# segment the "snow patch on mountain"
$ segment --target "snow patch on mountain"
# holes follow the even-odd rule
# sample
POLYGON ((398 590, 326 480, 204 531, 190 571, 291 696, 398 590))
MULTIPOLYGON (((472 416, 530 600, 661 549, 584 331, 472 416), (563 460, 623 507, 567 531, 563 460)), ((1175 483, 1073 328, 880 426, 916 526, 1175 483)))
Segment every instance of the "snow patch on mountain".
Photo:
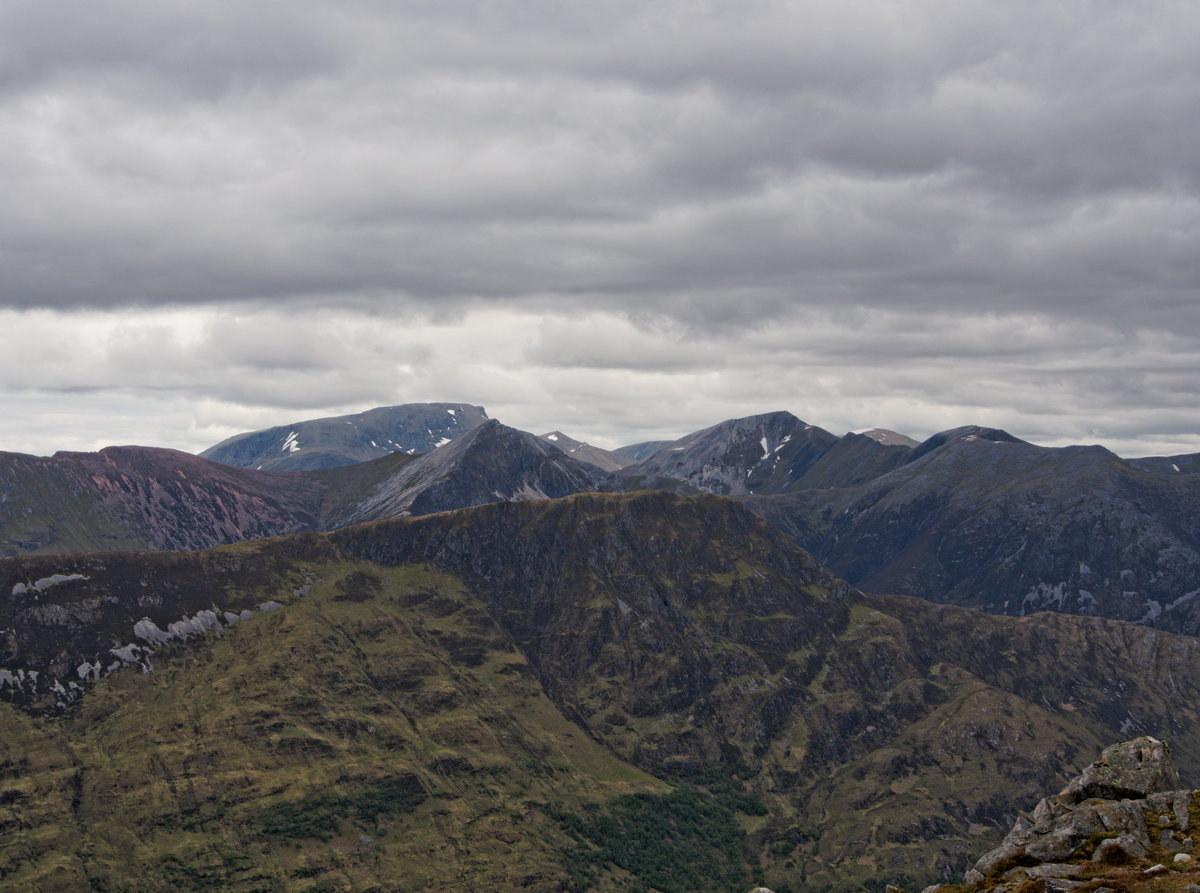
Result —
POLYGON ((56 574, 42 578, 30 583, 17 582, 12 589, 12 595, 17 596, 24 595, 31 591, 43 593, 55 586, 77 580, 86 580, 90 578, 78 573, 66 574, 56 574))

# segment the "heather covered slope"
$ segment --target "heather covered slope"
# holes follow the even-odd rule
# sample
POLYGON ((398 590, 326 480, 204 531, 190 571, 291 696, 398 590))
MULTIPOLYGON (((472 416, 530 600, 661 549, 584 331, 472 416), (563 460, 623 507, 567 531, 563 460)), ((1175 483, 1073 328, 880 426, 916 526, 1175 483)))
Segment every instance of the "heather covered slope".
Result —
POLYGON ((178 451, 139 447, 109 447, 97 453, 58 453, 52 459, 0 452, 0 555, 131 549, 191 549, 309 529, 317 524, 323 487, 320 482, 299 477, 231 468, 178 451))
POLYGON ((419 567, 395 571, 316 561, 302 565, 320 577, 312 595, 243 621, 198 645, 159 651, 153 674, 125 671, 96 684, 71 714, 47 723, 0 704, 5 734, 0 740, 0 876, 6 889, 237 890, 392 889, 559 889, 573 841, 547 804, 564 814, 581 814, 583 802, 619 803, 631 794, 662 798, 668 787, 623 763, 562 716, 541 691, 525 660, 457 581, 419 567))
POLYGON ((552 888, 565 880, 602 889, 729 889, 763 880, 774 889, 859 889, 867 879, 929 881, 961 871, 1006 830, 1015 808, 1058 786, 1105 743, 1142 731, 1174 739, 1185 777, 1198 770, 1200 643, 1142 627, 1063 615, 1007 618, 913 600, 861 595, 834 578, 785 537, 729 499, 653 493, 507 503, 179 555, 33 557, 0 562, 0 592, 26 587, 4 604, 6 696, 36 712, 54 708, 56 683, 77 694, 65 717, 13 720, 3 758, 11 767, 45 766, 36 777, 17 768, 0 779, 0 820, 12 835, 4 870, 30 880, 67 870, 149 890, 200 876, 232 888, 362 887, 386 877, 407 885, 552 888), (135 870, 121 868, 129 827, 151 829, 135 870), (665 868, 631 841, 665 837, 680 860, 665 868))

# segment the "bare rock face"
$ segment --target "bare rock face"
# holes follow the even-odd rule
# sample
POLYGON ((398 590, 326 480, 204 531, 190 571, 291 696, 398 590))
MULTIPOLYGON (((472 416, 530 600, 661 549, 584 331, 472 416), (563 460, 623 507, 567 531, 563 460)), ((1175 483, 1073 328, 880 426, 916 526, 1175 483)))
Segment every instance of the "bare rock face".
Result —
POLYGON ((1030 816, 1022 813, 1000 846, 983 856, 963 879, 977 889, 996 879, 1012 880, 1020 876, 1045 879, 1048 888, 1070 890, 1079 883, 1073 880, 1081 872, 1081 860, 1109 864, 1128 864, 1147 857, 1153 848, 1181 849, 1188 829, 1192 792, 1181 790, 1179 774, 1168 744, 1150 737, 1143 737, 1106 748, 1098 760, 1089 766, 1059 794, 1041 800, 1030 816), (1146 820, 1147 811, 1159 816, 1158 839, 1152 839, 1146 820))
POLYGON ((1067 788, 1057 799, 1064 802, 1079 803, 1088 799, 1118 800, 1143 798, 1154 793, 1178 790, 1181 786, 1179 773, 1167 743, 1148 737, 1143 737, 1131 741, 1111 746, 1103 751, 1099 760, 1087 767, 1081 775, 1070 783, 1067 788))

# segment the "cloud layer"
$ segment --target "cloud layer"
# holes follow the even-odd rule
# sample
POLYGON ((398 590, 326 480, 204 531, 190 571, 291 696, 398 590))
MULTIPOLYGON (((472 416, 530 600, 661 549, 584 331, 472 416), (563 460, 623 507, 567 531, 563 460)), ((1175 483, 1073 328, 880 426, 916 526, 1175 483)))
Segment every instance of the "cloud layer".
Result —
POLYGON ((956 424, 988 420, 1045 443, 1095 439, 1127 452, 1200 451, 1195 416, 1200 320, 1200 8, 1184 3, 774 2, 596 2, 576 7, 536 2, 163 4, 129 1, 62 8, 17 0, 0 6, 0 261, 1 448, 38 451, 131 439, 199 449, 233 431, 331 411, 419 399, 469 399, 514 425, 554 427, 610 444, 671 433, 760 409, 787 408, 826 428, 884 424, 919 435, 956 424), (107 408, 105 430, 70 425, 82 393, 107 408))

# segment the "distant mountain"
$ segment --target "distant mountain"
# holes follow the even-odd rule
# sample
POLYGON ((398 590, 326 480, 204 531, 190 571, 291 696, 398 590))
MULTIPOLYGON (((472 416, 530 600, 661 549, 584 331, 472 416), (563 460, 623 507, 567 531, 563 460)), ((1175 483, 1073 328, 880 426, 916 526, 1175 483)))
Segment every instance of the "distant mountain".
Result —
MULTIPOLYGON (((552 498, 578 492, 663 489, 684 493, 710 490, 737 496, 856 586, 1019 615, 1047 609, 1128 620, 1172 631, 1200 635, 1200 478, 1186 456, 1124 460, 1099 447, 1040 448, 999 430, 970 425, 940 433, 914 448, 885 435, 847 434, 839 439, 784 412, 722 422, 681 439, 643 461, 611 473, 564 453, 550 441, 490 421, 419 457, 398 453, 336 469, 286 474, 238 469, 172 451, 132 447, 110 448, 97 454, 61 453, 50 459, 0 453, 0 555, 134 549, 186 549, 501 501, 552 498)), ((579 442, 557 435, 569 449, 579 442)))
POLYGON ((824 430, 806 424, 788 412, 776 412, 726 421, 678 439, 641 462, 622 470, 620 477, 631 487, 655 485, 665 479, 678 481, 697 491, 727 495, 759 492, 782 493, 838 440, 824 430))
POLYGON ((324 486, 321 482, 294 476, 232 468, 177 451, 143 447, 109 447, 97 453, 59 453, 50 458, 0 452, 0 555, 112 550, 185 550, 310 529, 317 525, 324 486))
POLYGON ((608 451, 574 439, 557 430, 540 436, 543 440, 548 441, 572 458, 595 466, 605 471, 611 472, 632 464, 637 460, 613 451, 608 451))
POLYGON ((452 442, 422 456, 380 481, 372 490, 331 517, 330 527, 408 515, 418 515, 493 502, 552 498, 607 487, 610 476, 593 465, 572 458, 550 442, 491 420, 469 431, 452 442))
POLYGON ((289 471, 328 469, 375 459, 393 452, 426 453, 488 420, 484 407, 454 403, 428 403, 382 407, 351 415, 304 421, 255 432, 236 435, 202 452, 201 456, 224 464, 259 470, 289 471))
POLYGON ((324 530, 364 521, 447 510, 494 501, 551 498, 582 491, 612 488, 607 471, 571 458, 547 441, 490 421, 421 456, 394 453, 375 460, 319 471, 284 473, 235 468, 177 451, 135 447, 108 448, 98 453, 61 453, 50 459, 0 452, 0 556, 136 549, 187 550, 303 531, 324 530))
POLYGON ((649 441, 623 446, 613 451, 629 459, 633 462, 639 462, 649 457, 660 450, 670 445, 672 441, 660 440, 662 441, 649 441))
POLYGON ((503 503, 197 552, 24 557, 0 562, 0 718, 1 874, 13 889, 440 889, 617 890, 872 889, 894 882, 912 889, 962 873, 1038 796, 1075 774, 1107 742, 1140 734, 1171 738, 1183 774, 1200 772, 1200 641, 1110 621, 1053 614, 1011 619, 907 598, 863 595, 836 579, 788 539, 729 498, 639 493, 503 503))
POLYGON ((912 448, 918 446, 919 442, 908 436, 888 429, 880 428, 874 428, 854 433, 860 434, 886 446, 906 446, 912 448))
POLYGON ((900 593, 1020 616, 1047 609, 1130 620, 1190 634, 1200 633, 1200 475, 1146 470, 1098 446, 1039 447, 993 429, 970 427, 939 433, 911 452, 903 465, 854 487, 747 498, 747 504, 789 534, 852 584, 871 591, 900 593))
POLYGON ((1195 454, 1187 454, 1168 457, 1150 457, 1138 458, 1129 460, 1130 464, 1136 468, 1166 474, 1200 474, 1200 453, 1195 454))
POLYGON ((849 434, 840 439, 820 428, 808 425, 787 411, 729 420, 678 439, 640 462, 620 471, 619 477, 627 488, 656 487, 730 495, 783 493, 801 489, 843 486, 864 482, 901 464, 911 452, 910 446, 891 442, 896 438, 849 434))
POLYGON ((912 447, 902 442, 892 442, 891 438, 879 438, 866 434, 848 433, 838 440, 804 471, 801 476, 786 487, 786 491, 848 487, 868 482, 906 462, 912 454, 912 447))

